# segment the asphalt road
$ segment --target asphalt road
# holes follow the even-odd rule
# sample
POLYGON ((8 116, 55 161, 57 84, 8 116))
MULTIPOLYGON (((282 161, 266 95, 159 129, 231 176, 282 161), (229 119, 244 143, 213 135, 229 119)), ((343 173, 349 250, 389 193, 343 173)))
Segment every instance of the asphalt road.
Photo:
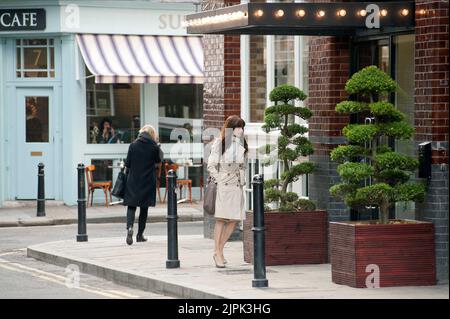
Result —
MULTIPOLYGON (((153 293, 121 286, 93 276, 75 272, 74 269, 68 269, 41 262, 26 256, 26 247, 30 245, 47 242, 75 238, 77 231, 77 225, 66 225, 64 226, 48 226, 0 228, 0 299, 99 299, 133 299, 138 298, 159 299, 168 297, 153 293)), ((125 226, 121 224, 91 224, 86 228, 89 238, 114 237, 126 236, 125 226)), ((178 225, 179 235, 202 234, 203 222, 185 222, 178 225)), ((166 235, 166 223, 152 223, 147 225, 145 236, 159 235, 166 235)))

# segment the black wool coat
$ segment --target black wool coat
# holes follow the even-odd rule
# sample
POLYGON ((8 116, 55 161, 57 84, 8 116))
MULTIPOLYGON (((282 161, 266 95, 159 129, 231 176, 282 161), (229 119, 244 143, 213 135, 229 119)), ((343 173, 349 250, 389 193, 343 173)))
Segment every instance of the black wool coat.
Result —
POLYGON ((157 163, 160 163, 162 159, 162 153, 160 148, 155 141, 152 140, 148 134, 141 134, 136 141, 130 144, 125 164, 127 168, 128 174, 123 205, 127 206, 144 207, 155 206, 156 202, 156 169, 157 163))

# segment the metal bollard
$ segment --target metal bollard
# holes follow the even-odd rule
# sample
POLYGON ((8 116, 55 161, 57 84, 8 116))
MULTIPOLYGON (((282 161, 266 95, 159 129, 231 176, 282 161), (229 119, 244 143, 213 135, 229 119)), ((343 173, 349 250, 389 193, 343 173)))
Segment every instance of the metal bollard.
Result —
POLYGON ((78 205, 78 227, 77 242, 83 242, 88 241, 88 236, 86 232, 86 205, 85 182, 85 168, 84 164, 78 164, 77 170, 78 172, 78 201, 77 199, 78 205))
POLYGON ((44 180, 45 176, 44 169, 44 164, 39 162, 38 167, 38 179, 37 210, 37 216, 40 217, 46 216, 45 209, 45 187, 44 180))
POLYGON ((263 175, 255 175, 252 182, 253 188, 253 223, 254 227, 252 228, 254 241, 254 278, 252 282, 252 287, 268 287, 268 281, 266 278, 265 253, 265 238, 264 215, 264 195, 263 191, 264 187, 264 180, 263 175))
POLYGON ((178 259, 178 245, 177 222, 178 217, 177 214, 177 203, 176 186, 176 182, 177 176, 173 170, 169 170, 168 175, 168 185, 165 186, 168 188, 168 206, 167 220, 168 248, 168 258, 166 262, 166 268, 180 268, 180 262, 178 259))

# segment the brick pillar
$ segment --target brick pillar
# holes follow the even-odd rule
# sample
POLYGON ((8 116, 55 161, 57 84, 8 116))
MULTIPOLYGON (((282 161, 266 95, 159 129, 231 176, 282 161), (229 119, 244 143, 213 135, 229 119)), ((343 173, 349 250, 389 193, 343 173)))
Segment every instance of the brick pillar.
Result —
MULTIPOLYGON (((240 87, 241 83, 240 78, 240 35, 204 35, 203 40, 204 62, 204 73, 203 112, 204 128, 221 128, 226 118, 231 115, 240 115, 240 87)), ((204 0, 202 4, 202 10, 208 10, 220 7, 226 5, 239 4, 240 0, 224 0, 220 3, 216 0, 204 0)), ((204 212, 204 238, 213 238, 214 225, 215 219, 204 212)), ((238 230, 233 234, 232 239, 240 238, 240 232, 238 230)), ((207 174, 205 167, 204 176, 207 174)))
POLYGON ((427 141, 432 143, 432 177, 429 183, 426 199, 424 203, 417 205, 417 215, 421 220, 433 221, 435 228, 436 262, 438 282, 448 282, 448 193, 448 168, 449 88, 449 7, 448 1, 428 0, 416 0, 415 53, 415 120, 416 134, 415 138, 418 143, 427 141), (425 10, 424 15, 420 10, 425 10))
POLYGON ((349 39, 345 37, 312 37, 309 46, 309 95, 306 101, 314 116, 309 120, 309 135, 315 151, 310 158, 316 165, 317 169, 309 178, 309 198, 316 202, 319 209, 325 209, 329 212, 330 220, 349 220, 349 211, 343 202, 338 201, 329 194, 329 188, 340 180, 336 170, 337 164, 331 161, 329 155, 331 150, 340 144, 345 144, 346 141, 341 132, 343 127, 347 124, 349 119, 347 115, 340 115, 335 112, 336 104, 348 98, 344 88, 350 74, 349 39))

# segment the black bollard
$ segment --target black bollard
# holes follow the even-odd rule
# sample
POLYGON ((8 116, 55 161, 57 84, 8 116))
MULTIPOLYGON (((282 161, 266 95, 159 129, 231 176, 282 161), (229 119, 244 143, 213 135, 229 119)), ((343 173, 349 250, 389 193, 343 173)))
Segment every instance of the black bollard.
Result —
POLYGON ((168 206, 167 220, 168 248, 168 258, 166 262, 166 268, 180 268, 180 262, 178 259, 178 245, 177 222, 178 217, 177 214, 177 205, 176 186, 176 182, 177 176, 173 170, 169 170, 168 175, 168 185, 165 186, 168 188, 168 206))
POLYGON ((40 217, 46 216, 45 211, 45 187, 44 180, 45 176, 44 169, 44 164, 39 162, 38 167, 38 184, 37 205, 37 216, 40 217))
POLYGON ((88 236, 86 230, 86 205, 85 182, 85 168, 84 164, 78 164, 77 170, 78 172, 78 227, 77 242, 84 242, 88 241, 88 236))
POLYGON ((264 180, 263 175, 255 175, 252 182, 253 186, 253 223, 254 227, 252 229, 254 233, 253 235, 254 241, 254 279, 252 282, 252 287, 268 287, 268 281, 266 278, 265 253, 265 238, 264 215, 264 196, 263 192, 264 186, 264 180))

